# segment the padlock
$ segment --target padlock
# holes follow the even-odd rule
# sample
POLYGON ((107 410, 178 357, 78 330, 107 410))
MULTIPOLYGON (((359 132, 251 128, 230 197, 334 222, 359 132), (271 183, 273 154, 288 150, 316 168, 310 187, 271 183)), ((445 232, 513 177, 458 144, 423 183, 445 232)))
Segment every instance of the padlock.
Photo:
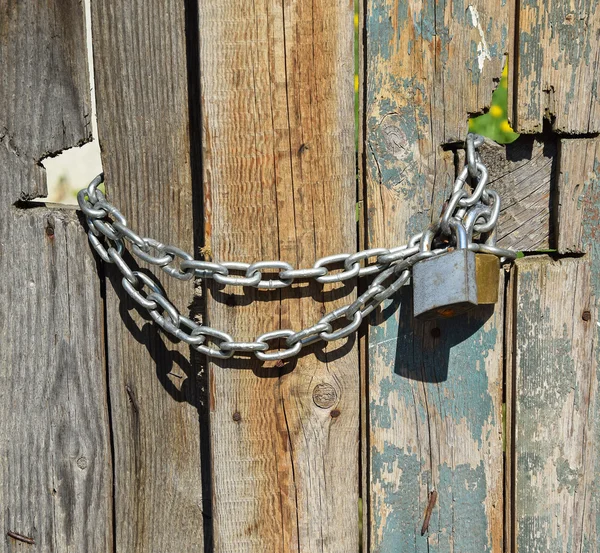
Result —
MULTIPOLYGON (((465 312, 478 304, 476 265, 476 254, 468 249, 468 240, 467 233, 463 225, 455 220, 451 220, 450 225, 456 235, 456 247, 450 251, 424 259, 416 263, 412 270, 413 292, 413 310, 415 318, 426 320, 451 317, 465 312)), ((421 242, 421 252, 430 250, 434 232, 428 230, 424 235, 421 242)), ((485 262, 481 268, 486 267, 485 262)))

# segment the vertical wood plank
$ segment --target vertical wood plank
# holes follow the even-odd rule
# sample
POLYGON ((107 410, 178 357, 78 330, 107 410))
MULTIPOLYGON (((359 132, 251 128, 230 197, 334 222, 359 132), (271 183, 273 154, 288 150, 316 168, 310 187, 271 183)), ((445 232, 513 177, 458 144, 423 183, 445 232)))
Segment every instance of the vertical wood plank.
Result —
POLYGON ((78 145, 91 139, 89 84, 85 46, 84 7, 76 0, 50 0, 43 2, 28 1, 19 2, 3 1, 0 5, 0 59, 3 65, 0 90, 0 182, 3 193, 0 201, 12 202, 47 196, 44 170, 39 162, 45 157, 78 145))
POLYGON ((84 34, 84 14, 80 1, 2 2, 0 4, 0 152, 0 373, 0 505, 1 529, 0 552, 33 550, 65 553, 75 551, 103 552, 112 551, 112 480, 108 414, 106 404, 103 309, 101 281, 81 223, 75 212, 34 207, 24 201, 46 194, 45 174, 39 162, 47 155, 90 139, 88 115, 89 93, 84 34), (19 536, 32 539, 33 545, 19 541, 19 536))
POLYGON ((502 551, 503 516, 502 425, 503 305, 499 304, 494 312, 483 311, 458 319, 422 324, 412 320, 411 288, 406 288, 373 324, 369 349, 371 373, 370 383, 371 517, 371 551, 384 552, 413 547, 416 551, 447 551, 453 543, 456 550, 502 551), (429 494, 434 489, 438 494, 428 534, 420 536, 429 494))
POLYGON ((516 93, 513 125, 517 132, 532 133, 542 132, 544 118, 550 119, 555 130, 568 133, 590 133, 600 131, 600 105, 597 91, 599 74, 600 46, 597 33, 600 22, 599 0, 578 0, 574 2, 565 0, 545 0, 540 2, 527 1, 519 3, 516 54, 516 93))
MULTIPOLYGON (((455 321, 423 325, 412 320, 411 290, 407 287, 374 320, 369 336, 370 468, 370 532, 372 552, 444 550, 453 547, 457 550, 502 551, 502 524, 502 306, 455 321), (427 536, 419 535, 431 489, 439 493, 427 536)), ((430 2, 404 3, 387 0, 367 2, 366 165, 368 240, 371 247, 401 244, 436 218, 451 188, 455 172, 453 152, 442 149, 442 145, 465 139, 469 114, 481 112, 489 102, 508 47, 508 9, 501 1, 462 3, 430 2)))
POLYGON ((96 266, 80 221, 73 211, 53 211, 42 207, 24 210, 5 207, 0 228, 3 237, 0 246, 0 313, 3 322, 0 356, 0 500, 2 518, 2 537, 0 551, 22 551, 23 544, 6 535, 8 531, 32 538, 40 551, 70 552, 75 551, 104 552, 112 550, 112 478, 103 343, 103 308, 96 266))
MULTIPOLYGON (((109 199, 115 203, 139 234, 194 252, 194 218, 201 215, 193 212, 192 165, 196 161, 190 158, 190 122, 186 32, 186 11, 192 3, 173 1, 96 0, 92 4, 95 76, 98 105, 98 126, 109 199)), ((204 520, 201 483, 200 398, 199 368, 191 365, 189 348, 174 343, 157 329, 148 317, 137 310, 122 289, 119 272, 108 270, 107 319, 111 409, 114 432, 115 472, 116 546, 118 552, 167 552, 198 551, 202 549, 204 520)), ((170 300, 184 313, 191 307, 194 291, 193 282, 176 282, 159 271, 158 280, 162 282, 170 300)))
POLYGON ((560 150, 558 184, 558 199, 557 220, 558 248, 559 252, 564 253, 574 252, 579 253, 589 249, 590 243, 584 238, 597 224, 595 209, 598 192, 598 183, 600 179, 600 140, 596 138, 565 138, 560 140, 560 150))
POLYGON ((597 392, 598 384, 596 356, 597 313, 590 282, 592 270, 589 258, 553 260, 535 257, 516 261, 515 276, 513 327, 514 331, 515 423, 514 443, 515 487, 514 517, 515 549, 519 551, 598 551, 597 533, 598 509, 596 492, 597 392))
MULTIPOLYGON (((209 1, 200 4, 206 242, 216 260, 251 262, 263 259, 282 259, 297 267, 310 267, 319 256, 356 250, 353 97, 353 5, 346 1, 209 1)), ((358 550, 358 456, 359 374, 356 348, 353 342, 313 351, 275 367, 244 358, 211 363, 210 400, 214 495, 215 552, 354 552, 358 550)), ((282 328, 298 329, 314 324, 326 313, 352 298, 352 285, 328 291, 312 285, 276 292, 211 288, 206 317, 211 326, 228 331, 240 340, 253 340, 263 332, 282 328)))

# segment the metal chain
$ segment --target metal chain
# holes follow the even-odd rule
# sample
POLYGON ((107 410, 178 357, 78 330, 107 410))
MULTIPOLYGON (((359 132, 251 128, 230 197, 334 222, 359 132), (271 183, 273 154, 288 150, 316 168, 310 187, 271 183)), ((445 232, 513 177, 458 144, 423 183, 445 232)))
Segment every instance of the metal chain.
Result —
POLYGON ((164 330, 207 356, 225 359, 237 354, 253 354, 262 361, 285 359, 297 355, 302 348, 319 340, 330 342, 345 338, 357 330, 365 318, 384 301, 409 282, 413 265, 423 259, 441 254, 456 246, 456 225, 463 227, 468 237, 468 248, 473 251, 494 254, 504 262, 515 258, 515 252, 497 247, 495 230, 500 210, 500 198, 496 192, 487 189, 488 172, 477 151, 483 143, 483 137, 469 133, 466 142, 467 163, 455 181, 452 194, 446 203, 438 220, 423 232, 412 236, 406 245, 390 248, 373 248, 351 254, 343 253, 319 258, 311 268, 294 269, 289 263, 282 261, 259 261, 251 264, 238 262, 216 262, 196 259, 190 254, 174 246, 163 244, 151 238, 141 236, 129 227, 125 218, 115 206, 108 202, 98 187, 103 181, 102 173, 78 193, 78 203, 87 219, 89 241, 102 260, 115 265, 123 275, 122 284, 125 290, 150 316, 164 330), (262 289, 275 289, 291 286, 295 281, 313 279, 320 283, 342 282, 353 278, 376 275, 365 291, 354 301, 327 314, 311 327, 298 331, 283 329, 262 334, 252 342, 238 342, 228 333, 198 324, 184 315, 169 301, 160 285, 144 273, 133 269, 122 259, 126 241, 134 254, 146 263, 159 267, 170 276, 181 280, 212 279, 221 285, 244 286, 262 289))

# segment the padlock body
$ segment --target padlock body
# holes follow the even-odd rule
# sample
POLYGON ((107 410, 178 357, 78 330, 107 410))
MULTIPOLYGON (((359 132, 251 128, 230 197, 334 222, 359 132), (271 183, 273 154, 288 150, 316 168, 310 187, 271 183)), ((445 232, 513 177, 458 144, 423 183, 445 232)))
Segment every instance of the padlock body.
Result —
POLYGON ((479 253, 475 255, 476 263, 477 303, 481 305, 497 303, 498 299, 499 280, 500 270, 500 260, 496 255, 479 253))
POLYGON ((414 265, 412 272, 413 292, 413 306, 414 316, 422 320, 428 320, 451 317, 466 312, 477 304, 476 264, 475 253, 465 249, 457 249, 446 253, 420 261, 414 265))

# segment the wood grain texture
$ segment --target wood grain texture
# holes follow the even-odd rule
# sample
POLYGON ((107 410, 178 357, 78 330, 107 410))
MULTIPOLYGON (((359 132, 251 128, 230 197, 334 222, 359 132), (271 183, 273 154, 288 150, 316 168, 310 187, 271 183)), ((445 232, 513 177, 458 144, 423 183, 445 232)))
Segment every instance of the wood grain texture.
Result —
POLYGON ((597 475, 595 466, 597 454, 597 398, 598 379, 595 347, 597 330, 597 313, 590 283, 592 271, 589 258, 553 260, 534 257, 517 261, 514 294, 514 376, 516 380, 514 452, 515 474, 515 545, 517 551, 590 552, 598 550, 597 526, 598 518, 597 475))
POLYGON ((488 139, 481 148, 481 155, 489 171, 489 187, 497 192, 501 199, 501 209, 498 227, 498 245, 520 251, 533 251, 547 249, 555 245, 555 241, 553 224, 554 208, 552 204, 555 185, 557 158, 557 143, 553 138, 547 136, 544 140, 531 136, 522 136, 517 142, 507 145, 499 145, 488 139))
POLYGON ((600 131, 600 106, 598 94, 600 47, 598 40, 598 29, 600 25, 600 12, 598 0, 579 0, 574 2, 565 0, 545 0, 538 2, 528 0, 520 3, 517 18, 518 22, 516 52, 516 90, 513 126, 517 132, 534 133, 542 131, 544 118, 549 118, 555 130, 566 133, 587 133, 600 131))
POLYGON ((558 180, 558 199, 557 220, 558 250, 562 253, 589 251, 590 242, 586 242, 585 237, 590 231, 594 233, 593 227, 597 226, 597 209, 596 205, 600 188, 600 140, 596 138, 592 139, 571 139, 565 138, 560 141, 559 169, 558 180))
MULTIPOLYGON (((425 325, 412 321, 411 288, 406 288, 372 323, 369 333, 369 387, 370 537, 371 551, 386 553, 400 550, 431 551, 503 551, 502 496, 502 307, 436 325, 425 325), (419 535, 431 488, 440 494, 426 536, 419 535)), ((465 139, 469 114, 484 110, 502 70, 504 53, 508 50, 508 9, 500 1, 466 4, 439 2, 403 3, 379 0, 367 3, 366 26, 367 45, 365 122, 368 243, 370 247, 404 244, 409 236, 424 229, 439 213, 445 199, 449 196, 455 174, 454 153, 441 148, 445 144, 465 139)))
MULTIPOLYGON (((189 104, 185 4, 175 1, 98 0, 92 3, 95 73, 98 104, 98 126, 109 199, 119 206, 133 228, 140 234, 194 252, 192 185, 192 160, 190 156, 189 104)), ((109 270, 107 290, 107 338, 115 459, 116 552, 165 552, 198 551, 202 549, 204 521, 201 482, 201 448, 199 416, 201 412, 200 368, 191 364, 189 348, 174 343, 157 329, 150 319, 138 311, 123 290, 118 272, 109 270)), ((180 283, 162 273, 158 276, 169 298, 184 313, 189 310, 194 294, 193 282, 180 283)))
MULTIPOLYGON (((209 0, 200 5, 206 241, 215 259, 251 262, 263 259, 282 259, 297 267, 311 266, 321 256, 356 249, 355 208, 355 163, 353 110, 353 10, 352 3, 297 0, 283 3, 209 0)), ((355 340, 310 352, 276 367, 243 357, 211 364, 210 394, 215 544, 215 552, 358 552, 358 493, 359 371, 355 340)), ((353 297, 353 285, 331 289, 303 285, 281 292, 210 288, 206 315, 209 325, 229 331, 238 339, 251 340, 266 331, 286 328, 299 329, 316 323, 322 316, 353 297)))
POLYGON ((32 538, 36 550, 63 552, 85 551, 101 553, 112 550, 112 479, 103 342, 103 309, 96 265, 80 221, 74 211, 53 210, 41 207, 24 210, 13 208, 5 210, 0 222, 0 315, 3 321, 0 363, 0 502, 2 508, 2 533, 0 552, 24 551, 24 544, 6 536, 9 531, 32 538))
POLYGON ((73 147, 91 139, 89 84, 87 68, 83 6, 78 0, 49 0, 42 2, 31 0, 16 2, 4 0, 0 3, 0 62, 3 68, 0 79, 0 186, 3 192, 2 200, 9 202, 47 196, 44 169, 39 163, 44 157, 58 153, 63 149, 73 147))
POLYGON ((0 59, 3 68, 0 83, 0 320, 0 492, 1 528, 0 551, 106 552, 112 549, 112 476, 106 392, 101 283, 83 226, 74 211, 53 210, 42 206, 21 209, 12 204, 46 194, 45 174, 39 161, 47 155, 89 139, 90 129, 88 123, 89 88, 86 63, 83 8, 79 2, 0 2, 0 59), (20 541, 13 536, 24 537, 34 544, 20 541))

